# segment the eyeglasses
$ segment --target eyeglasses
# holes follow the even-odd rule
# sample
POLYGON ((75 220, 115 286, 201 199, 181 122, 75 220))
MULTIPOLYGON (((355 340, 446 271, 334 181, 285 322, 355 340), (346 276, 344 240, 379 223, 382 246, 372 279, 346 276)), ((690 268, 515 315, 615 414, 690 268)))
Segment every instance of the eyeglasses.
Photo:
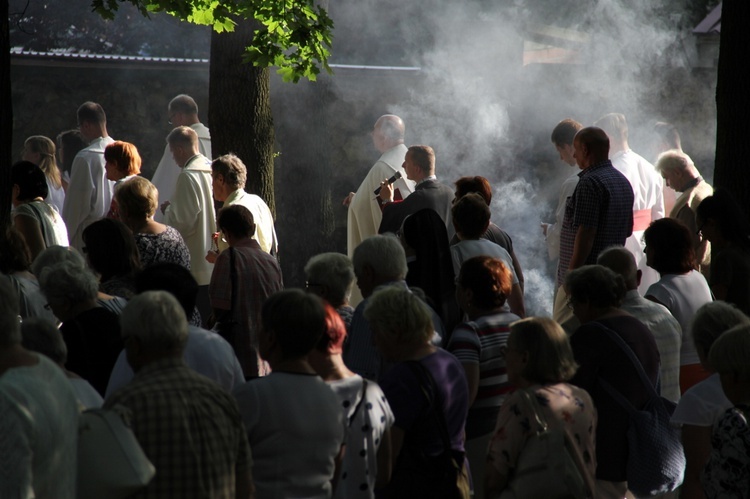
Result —
POLYGON ((306 289, 316 288, 320 288, 324 286, 323 285, 315 282, 307 281, 306 280, 305 285, 306 289))

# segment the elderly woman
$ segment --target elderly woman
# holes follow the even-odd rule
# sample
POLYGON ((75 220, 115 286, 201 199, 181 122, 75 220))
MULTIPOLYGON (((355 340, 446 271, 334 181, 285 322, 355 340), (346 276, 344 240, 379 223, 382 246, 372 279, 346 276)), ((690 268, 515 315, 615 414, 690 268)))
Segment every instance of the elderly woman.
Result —
MULTIPOLYGON (((509 381, 518 388, 503 403, 487 456, 486 485, 485 493, 489 497, 497 496, 507 488, 514 490, 514 473, 529 438, 542 430, 535 408, 528 403, 528 395, 532 396, 537 402, 543 418, 552 429, 563 429, 571 438, 573 457, 582 479, 580 492, 586 489, 590 498, 594 489, 594 478, 596 466, 595 445, 596 410, 588 392, 566 382, 573 377, 577 368, 567 335, 556 322, 548 318, 530 318, 515 322, 511 326, 505 358, 509 381)), ((520 489, 515 489, 516 497, 537 497, 520 489)))
POLYGON ((118 207, 120 219, 133 233, 140 258, 141 264, 143 268, 159 263, 173 263, 178 264, 190 270, 190 253, 180 233, 172 227, 154 221, 154 215, 158 206, 158 192, 155 186, 148 180, 142 177, 136 176, 127 182, 120 185, 115 192, 114 197, 118 207))
MULTIPOLYGON (((679 496, 684 499, 696 499, 705 497, 700 482, 700 474, 708 459, 711 449, 711 437, 712 431, 726 410, 731 408, 732 404, 723 392, 719 374, 715 373, 687 390, 680 400, 671 418, 672 425, 680 426, 686 461, 685 477, 679 496)), ((692 335, 698 355, 704 368, 710 372, 714 371, 709 362, 709 356, 713 343, 726 331, 738 325, 750 325, 750 319, 736 307, 725 302, 717 301, 702 306, 696 314, 692 326, 692 335)))
POLYGON ((39 167, 28 161, 22 161, 14 164, 11 168, 11 183, 13 187, 11 200, 13 205, 12 218, 14 227, 21 233, 31 253, 32 261, 45 248, 54 245, 68 246, 67 228, 59 211, 45 201, 48 195, 48 188, 44 173, 39 167))
POLYGON ((629 426, 629 417, 619 404, 601 387, 600 380, 605 380, 617 390, 636 408, 641 408, 649 400, 647 389, 643 384, 636 368, 631 359, 610 334, 618 335, 632 349, 652 385, 656 385, 659 369, 659 353, 653 336, 647 327, 634 317, 618 308, 627 290, 622 277, 605 267, 597 265, 587 265, 567 273, 565 284, 569 297, 569 306, 582 324, 571 337, 571 346, 579 369, 569 382, 589 392, 598 410, 598 425, 596 433, 597 465, 596 469, 597 497, 605 498, 624 497, 627 491, 626 468, 628 449, 627 430, 629 426))
POLYGON ((260 356, 272 366, 271 374, 243 385, 234 392, 246 428, 253 459, 253 479, 258 497, 295 497, 328 498, 335 487, 343 452, 346 428, 339 398, 317 374, 307 359, 325 331, 325 312, 321 298, 297 289, 276 292, 264 302, 261 314, 262 326, 259 335, 260 356))
POLYGON ((78 407, 73 389, 58 366, 43 356, 30 352, 22 347, 20 325, 18 318, 18 299, 8 281, 0 278, 0 426, 2 430, 0 441, 0 498, 25 498, 29 497, 71 499, 76 498, 76 455, 78 428, 78 407))
MULTIPOLYGON (((496 424, 499 410, 506 396, 511 390, 506 371, 504 352, 510 332, 509 325, 520 318, 506 310, 505 303, 511 289, 511 272, 501 260, 479 255, 464 262, 456 282, 456 295, 459 304, 469 318, 454 330, 446 349, 457 357, 463 366, 468 383, 470 407, 466 424, 466 451, 471 467, 473 483, 481 485, 484 481, 484 464, 488 443, 496 424)), ((482 497, 481 491, 477 490, 474 497, 482 497)))
POLYGON ((446 226, 436 211, 426 208, 405 218, 400 229, 400 240, 406 254, 408 269, 406 280, 408 286, 422 289, 430 305, 440 317, 448 334, 461 321, 461 315, 455 296, 455 277, 446 226))
POLYGON ((456 497, 457 490, 434 489, 446 485, 440 472, 446 468, 446 461, 452 457, 458 466, 464 469, 464 429, 469 403, 468 387, 463 367, 453 355, 431 344, 433 326, 427 305, 406 288, 387 286, 377 291, 370 297, 364 313, 374 333, 375 345, 385 360, 396 364, 381 375, 380 383, 395 417, 395 422, 391 431, 390 456, 386 453, 379 464, 379 486, 385 486, 378 497, 456 497))
POLYGON ((306 288, 321 297, 334 307, 344 322, 347 332, 350 332, 354 308, 348 304, 355 277, 352 262, 347 256, 339 253, 330 252, 316 255, 309 259, 305 266, 306 288))
POLYGON ((733 406, 725 412, 715 427, 712 436, 712 448, 709 459, 701 475, 701 482, 707 499, 746 497, 750 488, 750 426, 747 421, 750 416, 750 326, 746 324, 732 328, 716 340, 709 355, 709 363, 719 374, 723 390, 733 406))
POLYGON ((55 153, 55 143, 47 137, 43 136, 32 136, 26 139, 21 159, 32 163, 38 166, 44 174, 48 188, 48 194, 46 201, 60 213, 62 212, 65 196, 60 169, 57 164, 55 153))
MULTIPOLYGON (((119 187, 124 183, 134 178, 140 173, 142 161, 136 146, 130 143, 121 141, 116 141, 107 146, 104 151, 106 179, 116 182, 112 192, 116 192, 119 187)), ((113 199, 107 216, 110 218, 115 218, 119 219, 119 212, 117 202, 113 199)))
POLYGON ((119 354, 123 347, 117 315, 97 304, 97 277, 87 268, 70 258, 42 269, 39 278, 40 286, 51 310, 62 323, 60 330, 68 351, 67 368, 85 378, 100 394, 104 396, 111 371, 119 354))
POLYGON ((709 375, 702 367, 692 339, 690 326, 694 315, 701 306, 712 301, 711 292, 704 276, 696 270, 694 251, 691 237, 687 227, 673 219, 665 218, 652 222, 644 234, 646 245, 645 249, 647 265, 655 269, 660 275, 660 279, 649 287, 645 295, 646 298, 666 306, 682 327, 682 342, 680 352, 680 383, 681 393, 709 375))
POLYGON ((37 279, 30 271, 30 254, 21 234, 12 227, 7 227, 0 238, 0 274, 7 276, 18 296, 20 309, 19 310, 20 316, 24 319, 35 317, 46 319, 55 322, 55 317, 46 307, 46 298, 41 294, 37 279))
POLYGON ((127 227, 117 219, 103 218, 93 223, 84 229, 82 236, 85 245, 84 249, 90 266, 99 275, 100 281, 99 289, 104 293, 129 299, 135 294, 135 286, 134 281, 135 275, 141 268, 140 258, 131 233, 127 227))

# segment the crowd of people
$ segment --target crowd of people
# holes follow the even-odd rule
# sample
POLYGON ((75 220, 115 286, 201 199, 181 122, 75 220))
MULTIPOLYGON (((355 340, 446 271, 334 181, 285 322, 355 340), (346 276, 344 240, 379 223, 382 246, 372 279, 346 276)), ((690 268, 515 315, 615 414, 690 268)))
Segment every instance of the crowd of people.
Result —
POLYGON ((551 258, 557 261, 554 307, 546 317, 525 317, 523 255, 515 251, 511 235, 491 221, 492 187, 484 176, 466 176, 449 185, 437 180, 435 151, 427 145, 405 146, 405 122, 394 114, 378 118, 371 135, 380 157, 357 190, 343 199, 348 211, 348 252, 313 255, 304 265, 305 289, 285 288, 278 260, 278 244, 272 213, 261 198, 245 191, 248 169, 233 153, 212 158, 209 130, 200 123, 194 99, 180 94, 167 105, 172 131, 152 182, 140 175, 142 161, 135 145, 108 137, 104 109, 90 101, 78 108, 78 129, 51 139, 35 135, 26 140, 21 160, 12 166, 12 223, 0 239, 0 497, 74 498, 77 482, 97 470, 77 470, 76 442, 78 415, 88 408, 126 411, 136 439, 157 473, 131 497, 270 498, 503 498, 747 497, 750 479, 750 227, 730 194, 706 184, 669 124, 656 126, 664 144, 654 166, 629 148, 626 117, 609 113, 588 128, 569 118, 555 126, 550 139, 565 164, 579 169, 562 183, 554 222, 541 224, 551 258), (662 480, 643 485, 633 463, 634 441, 679 435, 669 451, 649 455, 649 466, 666 469, 662 480), (655 436, 639 434, 633 413, 653 411, 655 405, 667 411, 669 429, 655 436))

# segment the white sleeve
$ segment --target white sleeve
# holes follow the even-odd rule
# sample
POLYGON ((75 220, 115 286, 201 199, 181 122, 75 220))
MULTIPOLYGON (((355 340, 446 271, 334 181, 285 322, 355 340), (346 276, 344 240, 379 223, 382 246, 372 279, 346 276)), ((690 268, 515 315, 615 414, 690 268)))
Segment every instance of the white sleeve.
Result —
POLYGON ((81 233, 85 227, 81 226, 92 211, 92 198, 95 187, 92 178, 89 164, 83 156, 77 155, 73 162, 71 170, 71 176, 63 208, 62 215, 68 230, 68 234, 71 245, 81 240, 81 233))
POLYGON ((111 374, 105 393, 105 397, 109 397, 118 390, 130 382, 134 376, 134 373, 126 358, 125 350, 123 350, 118 357, 111 374))

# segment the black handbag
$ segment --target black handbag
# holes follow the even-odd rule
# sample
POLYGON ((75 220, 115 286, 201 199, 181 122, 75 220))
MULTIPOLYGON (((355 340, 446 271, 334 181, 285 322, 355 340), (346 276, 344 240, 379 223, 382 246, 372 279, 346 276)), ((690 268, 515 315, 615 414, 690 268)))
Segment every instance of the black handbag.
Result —
POLYGON ((420 497, 435 499, 468 499, 470 495, 469 480, 463 452, 452 450, 439 394, 433 378, 429 371, 418 361, 406 361, 408 365, 417 379, 428 403, 428 413, 426 418, 414 426, 426 425, 431 415, 437 422, 444 448, 442 453, 434 456, 428 455, 413 443, 408 433, 404 439, 404 443, 393 470, 390 483, 383 489, 378 491, 377 498, 400 499, 412 499, 420 497))

